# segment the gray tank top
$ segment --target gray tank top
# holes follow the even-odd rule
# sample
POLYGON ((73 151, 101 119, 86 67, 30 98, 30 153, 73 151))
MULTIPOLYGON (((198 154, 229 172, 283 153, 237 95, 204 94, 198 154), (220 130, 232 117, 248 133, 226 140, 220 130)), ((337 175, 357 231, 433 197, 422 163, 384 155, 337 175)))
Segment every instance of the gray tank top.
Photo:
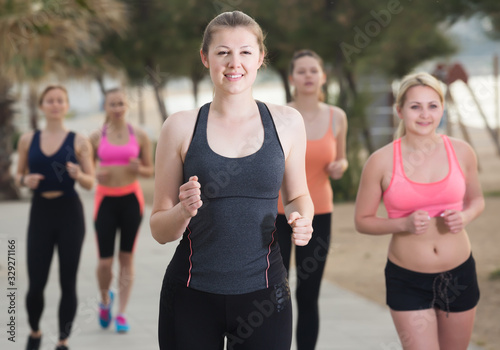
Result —
POLYGON ((263 125, 265 137, 261 148, 251 155, 239 158, 228 158, 215 153, 208 144, 207 135, 207 121, 210 104, 203 105, 199 112, 191 143, 186 155, 184 165, 184 183, 192 176, 197 175, 201 186, 203 205, 186 229, 167 270, 167 276, 175 279, 194 289, 217 294, 243 294, 271 287, 283 283, 286 279, 286 271, 283 264, 276 238, 275 220, 277 215, 277 200, 282 181, 285 165, 284 155, 273 120, 265 104, 257 102, 263 125))

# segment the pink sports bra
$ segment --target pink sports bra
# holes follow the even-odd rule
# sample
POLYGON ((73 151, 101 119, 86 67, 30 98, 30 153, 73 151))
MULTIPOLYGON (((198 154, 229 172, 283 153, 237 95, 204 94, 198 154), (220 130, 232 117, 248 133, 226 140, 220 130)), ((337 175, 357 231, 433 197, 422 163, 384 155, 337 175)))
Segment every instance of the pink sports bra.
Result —
POLYGON ((97 152, 97 156, 99 157, 101 166, 124 165, 128 165, 131 158, 138 158, 140 151, 140 147, 135 137, 132 126, 128 125, 129 135, 129 143, 122 145, 117 145, 109 143, 106 135, 107 125, 104 125, 102 132, 101 138, 97 152))
POLYGON ((398 139, 393 142, 393 171, 391 181, 383 195, 383 199, 389 218, 397 218, 409 216, 413 212, 417 210, 424 210, 428 212, 430 217, 437 217, 444 211, 448 209, 461 211, 463 208, 463 200, 466 190, 465 177, 461 169, 452 145, 447 136, 441 135, 446 149, 449 168, 447 176, 439 181, 428 183, 418 183, 411 180, 405 174, 402 158, 401 149, 401 139, 398 139))

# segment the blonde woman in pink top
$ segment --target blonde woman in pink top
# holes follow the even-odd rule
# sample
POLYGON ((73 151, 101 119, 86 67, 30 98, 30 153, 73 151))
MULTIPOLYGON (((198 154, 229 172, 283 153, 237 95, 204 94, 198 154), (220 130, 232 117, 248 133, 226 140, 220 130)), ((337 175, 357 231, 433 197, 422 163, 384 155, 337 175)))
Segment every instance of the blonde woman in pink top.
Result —
POLYGON ((465 226, 481 214, 484 207, 484 201, 478 177, 476 155, 466 142, 435 133, 442 117, 444 98, 439 82, 428 73, 418 73, 405 77, 401 82, 396 102, 397 113, 402 122, 396 140, 373 153, 366 162, 362 175, 355 208, 355 225, 359 232, 374 235, 392 234, 385 271, 387 295, 387 302, 404 350, 429 349, 466 350, 470 340, 479 294, 475 265, 465 226), (388 218, 377 217, 377 209, 382 198, 388 213, 388 218))
POLYGON ((97 277, 102 300, 99 306, 99 320, 101 327, 107 328, 112 320, 111 309, 114 295, 110 290, 112 279, 112 270, 116 233, 120 231, 120 245, 119 260, 120 268, 118 280, 119 302, 115 325, 117 332, 124 333, 129 331, 130 326, 125 316, 125 311, 130 295, 134 276, 133 259, 133 254, 138 231, 143 215, 144 202, 142 190, 138 180, 139 176, 146 177, 152 176, 154 171, 152 157, 151 143, 145 132, 128 124, 125 118, 128 109, 128 105, 125 93, 118 89, 107 90, 105 102, 106 120, 101 130, 94 132, 90 137, 98 164, 97 171, 98 184, 96 189, 94 215, 94 221, 98 246, 99 260, 97 271, 97 277))

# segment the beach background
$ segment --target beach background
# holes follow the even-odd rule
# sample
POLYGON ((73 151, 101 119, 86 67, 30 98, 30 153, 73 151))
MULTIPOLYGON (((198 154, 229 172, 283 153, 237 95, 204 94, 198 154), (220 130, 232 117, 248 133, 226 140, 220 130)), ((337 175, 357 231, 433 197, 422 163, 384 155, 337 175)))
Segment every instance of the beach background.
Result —
MULTIPOLYGON (((467 227, 477 268, 481 293, 473 334, 473 342, 490 350, 498 350, 500 345, 500 235, 498 231, 500 221, 500 157, 488 132, 472 97, 463 82, 456 82, 451 87, 454 98, 464 117, 463 121, 469 133, 471 142, 477 154, 480 167, 480 178, 486 201, 486 208, 482 215, 467 227)), ((335 203, 331 245, 325 275, 327 280, 385 306, 385 291, 384 270, 390 236, 374 237, 357 233, 354 228, 354 202, 335 203)), ((476 95, 492 127, 497 128, 498 122, 495 99, 500 97, 495 89, 496 80, 492 72, 491 43, 464 21, 454 28, 458 43, 464 47, 459 54, 447 59, 447 63, 460 62, 470 75, 469 83, 476 95)), ((101 126, 104 120, 102 109, 102 97, 97 84, 85 81, 64 82, 69 91, 71 111, 67 126, 87 136, 101 126)), ((198 104, 192 98, 189 80, 179 79, 169 82, 165 96, 166 107, 169 114, 180 110, 196 108, 212 99, 212 89, 208 80, 202 82, 198 104)), ((142 87, 145 111, 144 124, 139 119, 137 90, 126 90, 130 103, 129 121, 147 131, 154 142, 158 137, 162 122, 152 90, 142 87)), ((276 75, 271 72, 263 71, 254 89, 254 98, 277 104, 285 104, 285 93, 276 75)), ((26 94, 26 87, 18 86, 16 92, 21 101, 17 107, 20 113, 16 121, 17 128, 21 131, 27 130, 29 123, 23 98, 26 94)), ((152 205, 155 179, 141 179, 147 205, 152 205)), ((452 116, 449 120, 453 137, 465 138, 452 116)), ((105 79, 105 85, 109 88, 120 85, 119 81, 105 79)), ((420 68, 430 71, 435 62, 428 62, 420 68)), ((380 214, 385 216, 385 210, 381 205, 380 214)), ((330 90, 335 92, 335 86, 330 90)))

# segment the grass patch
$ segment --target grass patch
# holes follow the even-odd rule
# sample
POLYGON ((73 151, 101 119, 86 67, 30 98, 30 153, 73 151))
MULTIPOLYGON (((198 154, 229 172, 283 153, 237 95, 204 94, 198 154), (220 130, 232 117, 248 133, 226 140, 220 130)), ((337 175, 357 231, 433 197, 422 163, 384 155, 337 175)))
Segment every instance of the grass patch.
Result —
POLYGON ((489 274, 489 279, 492 280, 500 280, 500 268, 497 269, 493 271, 489 274))
POLYGON ((494 190, 490 191, 486 191, 483 193, 484 197, 500 197, 500 190, 494 190))

